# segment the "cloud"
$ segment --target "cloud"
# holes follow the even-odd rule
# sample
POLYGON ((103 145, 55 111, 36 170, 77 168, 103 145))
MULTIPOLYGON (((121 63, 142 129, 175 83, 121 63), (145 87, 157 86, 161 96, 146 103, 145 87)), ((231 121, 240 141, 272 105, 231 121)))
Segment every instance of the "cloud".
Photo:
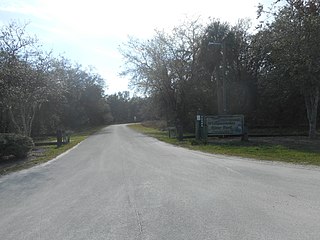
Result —
POLYGON ((202 16, 203 19, 210 17, 220 18, 225 21, 234 22, 240 18, 251 17, 255 17, 255 10, 258 0, 248 0, 244 1, 234 0, 225 1, 209 0, 200 0, 196 1, 186 0, 164 0, 160 1, 142 0, 119 0, 115 1, 93 0, 79 0, 75 1, 69 0, 15 0, 10 4, 11 1, 7 1, 4 8, 0 6, 0 10, 38 18, 38 21, 44 21, 44 25, 51 25, 53 33, 69 39, 86 36, 99 37, 116 37, 120 39, 125 39, 128 35, 132 35, 142 37, 148 37, 153 34, 154 29, 170 29, 179 23, 187 16, 202 16))

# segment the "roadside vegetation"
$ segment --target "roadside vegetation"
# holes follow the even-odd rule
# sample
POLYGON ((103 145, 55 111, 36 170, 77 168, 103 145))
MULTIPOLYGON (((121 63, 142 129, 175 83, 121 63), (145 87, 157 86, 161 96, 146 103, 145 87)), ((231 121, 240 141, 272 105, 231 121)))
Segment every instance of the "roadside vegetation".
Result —
POLYGON ((104 90, 106 86, 105 80, 91 67, 84 67, 62 56, 56 56, 51 52, 44 51, 37 37, 29 35, 27 31, 28 24, 23 24, 14 20, 0 27, 0 167, 1 173, 23 168, 41 163, 51 159, 71 148, 87 137, 93 131, 100 126, 110 124, 113 120, 104 90), (49 139, 45 136, 55 136, 57 132, 73 132, 70 143, 57 148, 53 146, 40 147, 32 145, 41 139, 47 141, 57 141, 56 137, 49 139), (89 129, 84 131, 81 129, 89 129))
POLYGON ((249 21, 241 20, 235 25, 213 18, 205 24, 200 20, 187 19, 180 25, 174 27, 171 31, 157 30, 151 38, 147 39, 129 38, 126 44, 121 45, 121 52, 126 62, 122 74, 130 78, 130 84, 139 92, 148 96, 148 103, 150 107, 145 109, 156 119, 165 119, 169 126, 174 126, 178 129, 191 132, 194 125, 195 116, 200 113, 207 115, 234 114, 243 114, 248 128, 253 129, 257 127, 304 128, 307 132, 310 138, 317 138, 317 123, 320 119, 318 112, 320 95, 320 78, 319 72, 320 50, 319 46, 320 32, 320 5, 318 0, 295 1, 281 0, 267 6, 259 5, 257 10, 260 24, 256 26, 252 26, 249 21))
POLYGON ((261 160, 279 161, 291 163, 307 165, 308 164, 320 166, 320 140, 314 141, 309 140, 307 137, 283 137, 276 138, 272 137, 264 138, 253 138, 246 142, 240 141, 240 138, 224 138, 226 139, 210 138, 206 144, 194 141, 196 139, 186 139, 182 141, 179 141, 175 138, 169 138, 168 131, 161 130, 155 127, 152 127, 149 123, 146 127, 142 124, 133 124, 128 126, 137 131, 168 143, 190 149, 214 154, 218 154, 236 156, 261 160))
MULTIPOLYGON (((8 156, 7 158, 0 158, 0 175, 8 174, 8 173, 28 168, 44 163, 51 160, 72 148, 84 140, 89 136, 98 131, 103 127, 100 126, 98 127, 88 128, 84 130, 72 133, 71 137, 70 142, 59 147, 55 145, 41 146, 34 146, 33 148, 26 157, 16 158, 12 156, 8 156)), ((56 141, 56 137, 48 137, 44 138, 37 142, 45 141, 56 141)))
MULTIPOLYGON (((180 137, 195 132, 194 120, 197 115, 244 115, 245 127, 250 130, 259 129, 263 135, 272 134, 271 129, 277 129, 278 135, 294 136, 298 134, 297 139, 280 138, 256 139, 243 143, 229 139, 210 139, 209 145, 197 145, 196 141, 186 140, 179 143, 174 139, 168 139, 165 133, 148 131, 162 140, 210 152, 293 162, 318 164, 319 134, 316 127, 320 120, 319 108, 320 92, 320 50, 319 46, 320 32, 320 5, 318 0, 295 1, 283 0, 272 3, 269 8, 259 4, 257 11, 260 22, 258 26, 252 26, 248 20, 240 20, 235 24, 221 21, 213 17, 204 22, 200 19, 187 19, 170 30, 156 30, 148 40, 131 37, 119 47, 124 60, 121 75, 130 79, 130 85, 137 95, 131 96, 128 91, 115 93, 110 95, 105 94, 106 82, 92 67, 84 67, 62 56, 56 56, 51 52, 44 51, 37 37, 29 35, 27 31, 27 25, 14 21, 0 27, 0 134, 16 134, 37 139, 42 136, 54 135, 58 131, 73 131, 116 123, 140 122, 150 120, 160 120, 165 122, 166 127, 176 128, 180 137)), ((41 155, 34 162, 53 157, 81 141, 81 135, 73 135, 71 144, 57 149, 50 147, 46 149, 46 157, 41 155)))

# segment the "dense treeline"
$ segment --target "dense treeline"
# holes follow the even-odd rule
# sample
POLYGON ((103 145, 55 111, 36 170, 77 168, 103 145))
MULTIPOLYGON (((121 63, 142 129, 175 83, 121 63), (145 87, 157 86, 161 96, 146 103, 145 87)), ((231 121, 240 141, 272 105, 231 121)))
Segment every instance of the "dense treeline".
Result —
POLYGON ((155 119, 166 119, 169 125, 176 125, 180 129, 193 130, 196 113, 213 114, 244 114, 249 128, 260 126, 293 127, 308 127, 310 138, 316 137, 316 128, 320 118, 318 113, 320 84, 320 50, 318 42, 320 38, 320 5, 318 0, 285 0, 276 2, 267 12, 261 5, 258 9, 258 15, 266 16, 269 21, 264 22, 253 32, 249 22, 242 20, 235 25, 213 19, 205 26, 197 20, 188 20, 170 31, 156 31, 153 37, 147 40, 131 38, 121 48, 121 52, 126 62, 125 68, 121 74, 130 77, 132 87, 146 96, 142 97, 130 97, 128 92, 121 92, 108 96, 104 94, 104 79, 92 70, 73 63, 62 57, 54 57, 42 50, 37 39, 26 34, 26 26, 13 22, 0 29, 0 132, 13 132, 31 136, 53 133, 59 128, 74 129, 109 123, 122 123, 155 119))
POLYGON ((74 129, 105 124, 112 121, 112 117, 104 93, 104 79, 91 69, 85 69, 79 65, 73 64, 68 60, 62 57, 53 57, 51 53, 44 52, 39 44, 39 41, 34 37, 29 36, 26 32, 26 26, 13 21, 0 29, 0 132, 4 133, 9 132, 17 133, 28 136, 34 136, 55 133, 57 129, 74 129))
POLYGON ((319 99, 320 75, 320 49, 318 44, 320 37, 320 5, 318 0, 287 0, 275 2, 272 9, 265 12, 263 6, 259 6, 257 14, 270 15, 268 22, 262 22, 256 32, 250 31, 250 25, 244 20, 233 26, 215 19, 205 26, 196 21, 188 21, 175 28, 171 32, 157 31, 151 39, 145 40, 131 38, 120 50, 126 62, 126 66, 122 74, 130 77, 132 86, 137 90, 146 94, 155 111, 171 124, 181 125, 186 129, 192 129, 195 115, 199 112, 207 114, 244 114, 249 127, 262 126, 309 127, 309 134, 311 138, 316 137, 316 124, 319 119, 317 112, 319 99))
POLYGON ((107 101, 110 107, 113 119, 112 123, 129 123, 146 121, 151 120, 160 120, 163 118, 159 115, 159 111, 156 109, 154 109, 155 104, 150 101, 149 97, 140 97, 136 96, 130 97, 129 91, 123 91, 125 92, 120 92, 113 94, 107 96, 107 101))

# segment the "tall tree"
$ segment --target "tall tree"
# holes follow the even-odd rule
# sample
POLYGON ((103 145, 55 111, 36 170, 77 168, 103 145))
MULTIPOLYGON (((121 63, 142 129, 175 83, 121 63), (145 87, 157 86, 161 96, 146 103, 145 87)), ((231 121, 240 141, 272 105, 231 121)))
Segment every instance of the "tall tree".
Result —
POLYGON ((47 99, 49 92, 55 90, 49 79, 47 73, 49 65, 50 59, 47 54, 39 50, 38 42, 36 38, 26 35, 26 25, 22 25, 16 22, 12 22, 1 29, 0 34, 1 69, 0 78, 0 84, 1 92, 0 103, 3 109, 7 111, 10 117, 11 122, 18 133, 30 136, 33 122, 36 112, 47 99))
POLYGON ((104 90, 104 79, 91 68, 84 69, 83 67, 77 64, 71 64, 70 61, 62 57, 54 58, 49 54, 42 51, 40 46, 36 37, 29 36, 26 31, 27 24, 23 25, 14 21, 0 28, 0 110, 1 131, 6 132, 16 132, 28 136, 33 135, 32 131, 37 134, 53 133, 59 127, 73 129, 85 126, 91 126, 103 124, 110 122, 111 117, 109 107, 105 99, 104 90))
POLYGON ((202 42, 201 52, 199 60, 209 76, 211 76, 211 88, 215 95, 215 114, 220 113, 238 113, 249 114, 254 110, 255 94, 255 79, 250 62, 251 58, 249 51, 251 36, 248 30, 250 26, 249 22, 245 20, 240 20, 237 25, 233 26, 215 19, 206 27, 202 42))
MULTIPOLYGON (((273 9, 274 21, 265 25, 263 31, 268 31, 270 35, 268 44, 270 47, 269 55, 270 54, 269 60, 271 61, 271 71, 276 72, 282 81, 286 81, 286 84, 290 85, 299 89, 304 98, 309 126, 309 138, 316 138, 316 132, 317 116, 320 93, 320 64, 320 50, 318 43, 320 36, 320 2, 317 0, 286 0, 284 1, 276 1, 276 3, 280 2, 284 3, 273 9)), ((262 6, 259 10, 263 11, 262 6)))
POLYGON ((180 126, 186 123, 186 116, 189 110, 188 105, 190 98, 191 83, 195 76, 197 56, 199 52, 203 27, 197 21, 188 21, 173 29, 171 34, 161 31, 156 31, 154 37, 146 41, 143 41, 131 38, 121 51, 126 61, 125 69, 122 74, 131 76, 131 84, 137 89, 147 94, 155 100, 159 100, 158 105, 164 110, 166 118, 169 124, 175 124, 180 126))

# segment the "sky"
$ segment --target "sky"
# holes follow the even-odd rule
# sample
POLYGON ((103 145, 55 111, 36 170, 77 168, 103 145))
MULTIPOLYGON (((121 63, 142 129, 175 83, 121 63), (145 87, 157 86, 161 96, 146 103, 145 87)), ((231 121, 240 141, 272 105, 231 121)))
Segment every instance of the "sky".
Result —
POLYGON ((124 62, 119 51, 119 46, 128 41, 129 36, 143 39, 152 38, 155 29, 169 30, 183 22, 187 18, 200 18, 205 22, 209 17, 219 19, 233 24, 243 17, 255 20, 258 3, 267 3, 268 0, 185 0, 114 0, 110 1, 106 0, 0 0, 0 25, 6 24, 13 20, 17 20, 22 23, 29 22, 27 32, 31 35, 36 35, 45 48, 57 55, 61 54, 71 60, 84 66, 94 66, 96 71, 106 80, 107 94, 128 90, 128 79, 119 76, 124 62))

